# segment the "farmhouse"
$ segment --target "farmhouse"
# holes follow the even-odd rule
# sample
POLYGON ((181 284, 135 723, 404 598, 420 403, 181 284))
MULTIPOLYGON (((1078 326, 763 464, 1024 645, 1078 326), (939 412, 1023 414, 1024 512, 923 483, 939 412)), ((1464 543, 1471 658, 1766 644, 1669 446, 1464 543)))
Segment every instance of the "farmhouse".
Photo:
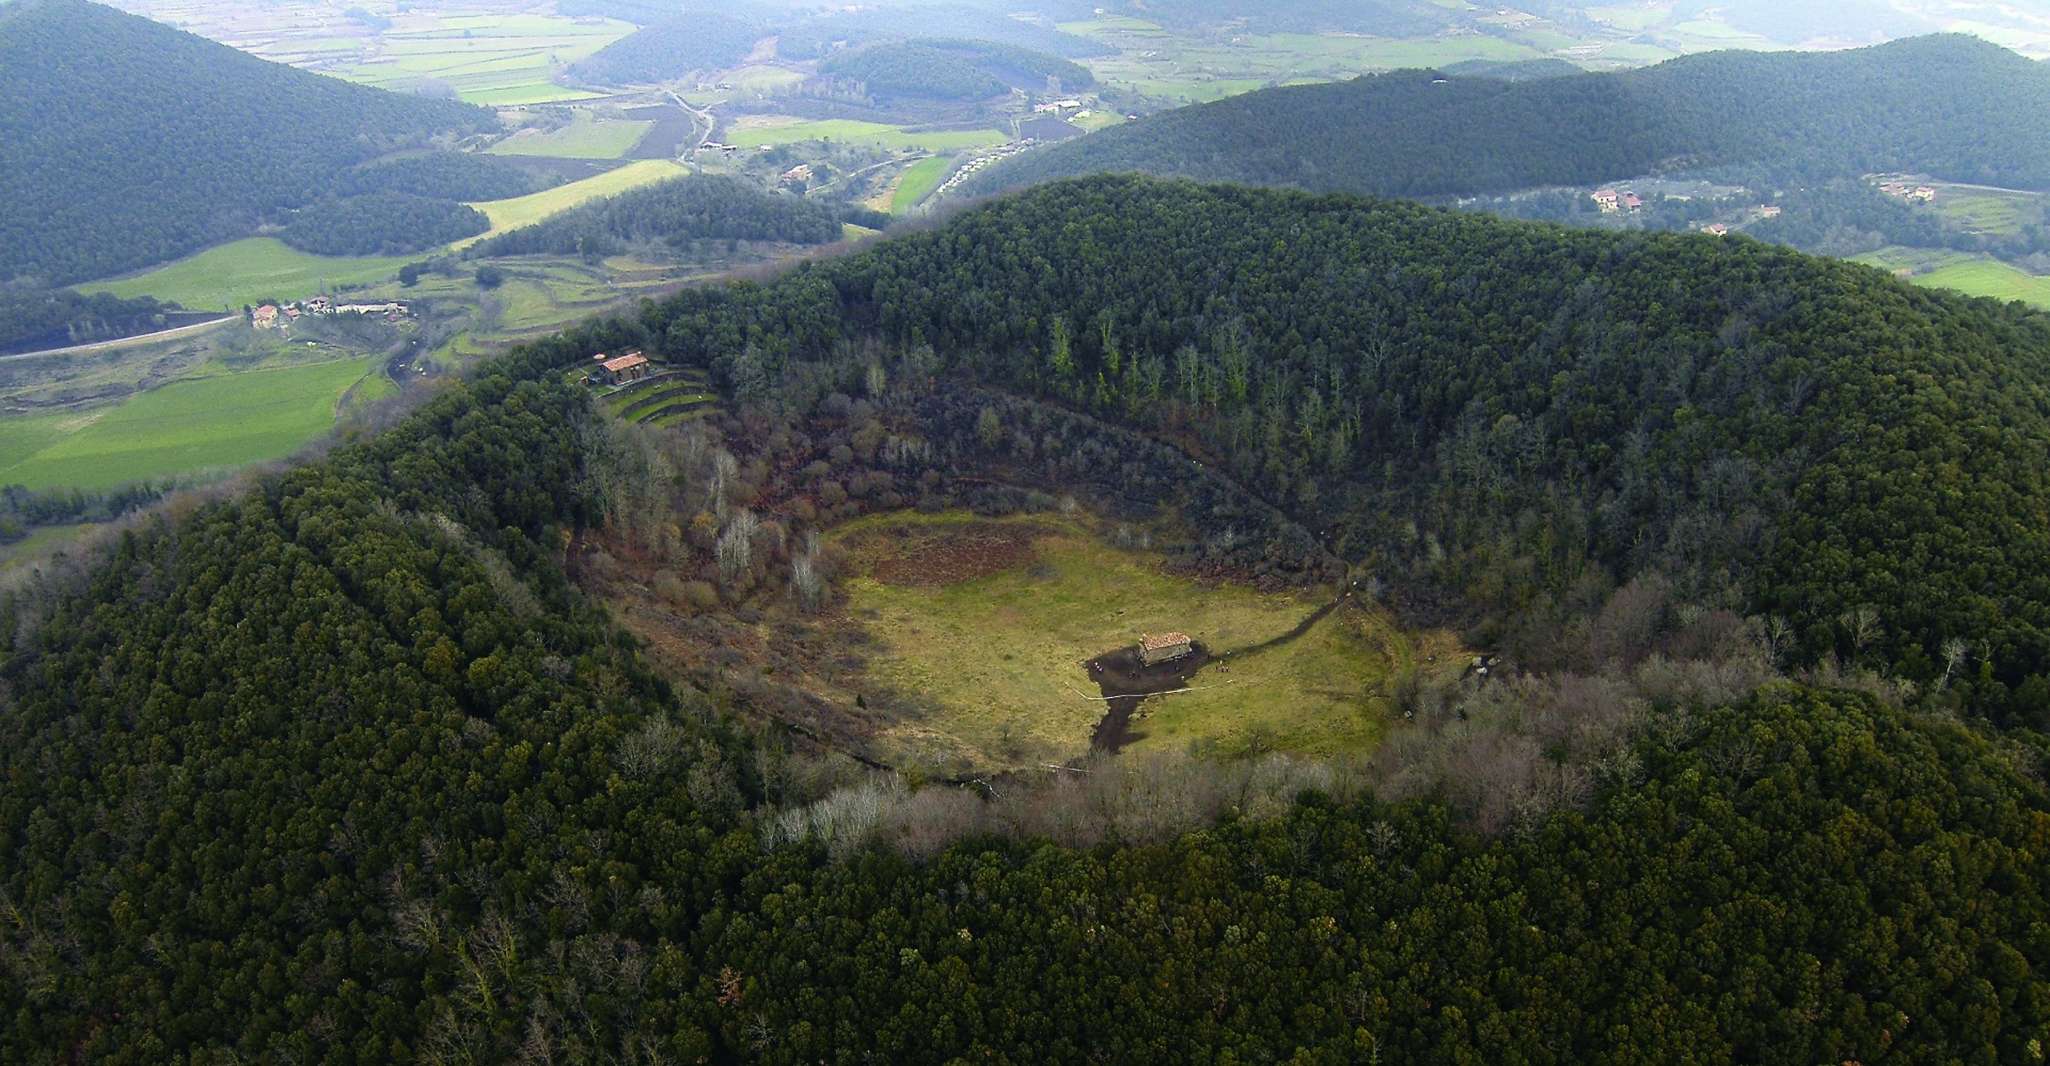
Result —
POLYGON ((1722 223, 1713 223, 1703 227, 1701 232, 1714 236, 1726 236, 1730 231, 1730 227, 1722 223))
POLYGON ((251 315, 251 323, 255 328, 262 329, 276 328, 278 321, 278 308, 273 305, 267 304, 255 308, 251 315))
POLYGON ((640 351, 633 351, 615 358, 607 359, 601 354, 595 358, 601 360, 601 366, 611 383, 617 385, 639 380, 647 374, 650 363, 640 351))
POLYGON ((1625 210, 1634 211, 1641 209, 1643 205, 1643 201, 1639 195, 1633 192, 1625 192, 1621 198, 1621 205, 1625 210))
POLYGON ((1763 219, 1771 219, 1779 217, 1783 212, 1781 207, 1776 205, 1763 205, 1758 210, 1759 217, 1763 219))
POLYGON ((1138 648, 1139 656, 1143 665, 1149 666, 1178 659, 1190 654, 1192 649, 1191 637, 1183 633, 1171 632, 1170 633, 1142 635, 1138 648))
POLYGON ((1599 209, 1604 213, 1614 213, 1620 209, 1621 201, 1621 194, 1615 189, 1602 189, 1593 193, 1592 198, 1599 209))

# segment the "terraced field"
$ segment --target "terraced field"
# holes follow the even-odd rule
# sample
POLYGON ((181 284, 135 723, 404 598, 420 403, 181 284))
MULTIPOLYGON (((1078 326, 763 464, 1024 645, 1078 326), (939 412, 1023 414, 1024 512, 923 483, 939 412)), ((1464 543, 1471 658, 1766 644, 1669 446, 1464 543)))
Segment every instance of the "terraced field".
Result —
POLYGON ((679 369, 663 370, 640 382, 601 392, 600 404, 610 414, 636 424, 662 426, 705 416, 715 408, 717 398, 700 371, 679 369))

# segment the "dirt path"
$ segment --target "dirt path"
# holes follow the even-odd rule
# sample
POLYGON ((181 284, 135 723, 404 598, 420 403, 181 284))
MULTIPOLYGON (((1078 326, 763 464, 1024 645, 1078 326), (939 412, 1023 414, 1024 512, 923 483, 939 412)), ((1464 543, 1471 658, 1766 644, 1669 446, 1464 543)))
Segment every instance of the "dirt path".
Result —
POLYGON ((199 335, 240 319, 241 316, 230 314, 215 319, 159 331, 106 341, 0 356, 0 359, 19 359, 63 355, 77 355, 103 351, 110 351, 199 335))

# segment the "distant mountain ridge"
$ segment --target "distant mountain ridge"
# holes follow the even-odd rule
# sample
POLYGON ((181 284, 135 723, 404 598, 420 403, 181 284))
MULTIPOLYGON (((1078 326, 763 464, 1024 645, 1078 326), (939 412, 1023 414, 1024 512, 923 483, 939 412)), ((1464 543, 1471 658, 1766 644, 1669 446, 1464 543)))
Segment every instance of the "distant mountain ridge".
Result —
POLYGON ((480 107, 389 93, 272 63, 190 34, 84 0, 17 0, 0 8, 0 130, 0 193, 9 209, 0 219, 0 281, 24 276, 57 283, 95 278, 164 261, 250 231, 260 217, 317 200, 346 168, 396 149, 427 143, 438 135, 478 133, 495 128, 494 116, 480 107))
POLYGON ((1668 169, 1759 164, 1810 176, 1921 168, 1954 180, 2050 189, 2050 68, 1968 35, 1937 35, 1834 53, 1717 52, 1685 57, 1640 70, 1512 82, 1408 70, 1340 83, 1271 89, 1169 112, 996 165, 965 186, 977 194, 1089 173, 1136 171, 1161 175, 1415 197, 1467 195, 1554 184, 1587 184, 1668 169))

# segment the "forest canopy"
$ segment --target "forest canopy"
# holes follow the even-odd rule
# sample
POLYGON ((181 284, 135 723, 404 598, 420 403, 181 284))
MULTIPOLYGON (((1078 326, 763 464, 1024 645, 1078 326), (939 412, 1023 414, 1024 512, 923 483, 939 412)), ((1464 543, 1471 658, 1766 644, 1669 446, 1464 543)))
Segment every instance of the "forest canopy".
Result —
POLYGON ((543 254, 611 255, 634 243, 654 241, 683 246, 694 240, 751 240, 814 244, 830 243, 842 237, 842 223, 832 211, 800 198, 766 191, 751 182, 727 176, 683 176, 579 206, 538 223, 508 232, 474 247, 472 256, 543 254))
POLYGON ((437 247, 488 231, 490 222, 483 214, 467 204, 396 193, 374 193, 321 200, 297 211, 277 235, 288 245, 316 254, 339 256, 401 255, 437 247))
POLYGON ((5 189, 10 209, 0 216, 0 280, 25 277, 52 284, 96 278, 178 257, 221 240, 247 235, 263 216, 319 199, 350 166, 391 151, 425 144, 438 136, 496 130, 496 118, 483 108, 390 93, 290 68, 85 0, 17 0, 0 9, 0 134, 0 189, 5 189))

